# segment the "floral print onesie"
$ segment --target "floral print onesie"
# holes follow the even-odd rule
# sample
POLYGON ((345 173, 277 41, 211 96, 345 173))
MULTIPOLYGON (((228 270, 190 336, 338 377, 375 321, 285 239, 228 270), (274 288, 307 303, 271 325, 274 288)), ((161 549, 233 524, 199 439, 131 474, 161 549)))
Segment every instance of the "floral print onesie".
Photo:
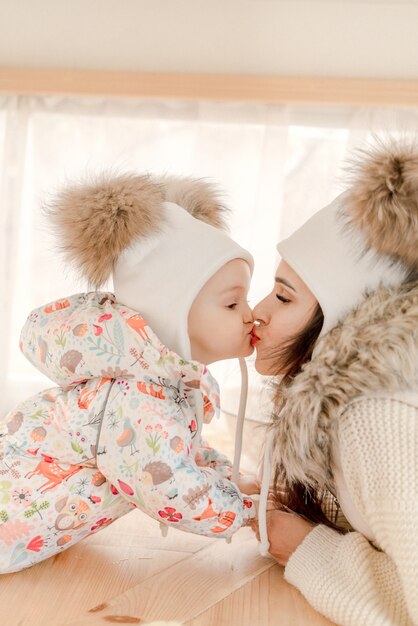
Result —
POLYGON ((207 422, 219 413, 219 392, 217 384, 205 366, 195 361, 188 361, 166 348, 139 314, 115 302, 113 294, 92 292, 75 295, 34 310, 27 319, 21 335, 21 349, 29 360, 59 386, 44 391, 19 404, 0 424, 0 573, 17 571, 50 557, 102 528, 136 507, 160 522, 187 531, 207 536, 228 537, 255 515, 254 503, 230 482, 231 468, 227 459, 200 441, 199 419, 207 422))

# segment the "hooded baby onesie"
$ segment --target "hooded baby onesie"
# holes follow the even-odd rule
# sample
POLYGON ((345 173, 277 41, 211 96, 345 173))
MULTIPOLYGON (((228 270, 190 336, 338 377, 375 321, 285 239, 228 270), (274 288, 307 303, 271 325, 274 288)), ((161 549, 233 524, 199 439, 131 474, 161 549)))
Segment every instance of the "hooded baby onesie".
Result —
POLYGON ((115 294, 97 291, 66 297, 31 312, 21 334, 21 348, 26 357, 57 385, 22 402, 6 419, 0 440, 0 573, 18 571, 53 555, 103 527, 135 507, 162 523, 185 531, 215 537, 228 537, 255 515, 253 502, 230 481, 230 461, 200 441, 201 426, 219 412, 219 388, 205 365, 192 360, 186 322, 192 302, 206 281, 227 262, 238 257, 247 261, 252 271, 252 257, 219 229, 223 224, 222 209, 211 187, 202 181, 165 179, 159 182, 144 176, 122 176, 83 187, 75 187, 64 192, 48 211, 69 260, 73 261, 92 285, 98 289, 112 274, 115 294))

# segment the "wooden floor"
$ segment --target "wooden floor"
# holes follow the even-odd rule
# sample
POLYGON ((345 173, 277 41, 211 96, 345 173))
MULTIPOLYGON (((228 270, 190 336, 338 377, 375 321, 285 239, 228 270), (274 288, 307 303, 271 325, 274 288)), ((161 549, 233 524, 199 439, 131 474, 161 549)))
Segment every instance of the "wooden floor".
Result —
POLYGON ((7 626, 36 626, 132 624, 143 624, 156 620, 178 620, 188 626, 330 626, 330 622, 313 610, 298 591, 284 581, 282 569, 271 559, 262 558, 258 552, 258 544, 250 529, 241 529, 228 545, 224 540, 200 537, 171 529, 165 539, 161 536, 158 524, 138 511, 134 510, 113 524, 68 550, 30 569, 0 577, 0 621, 7 626))

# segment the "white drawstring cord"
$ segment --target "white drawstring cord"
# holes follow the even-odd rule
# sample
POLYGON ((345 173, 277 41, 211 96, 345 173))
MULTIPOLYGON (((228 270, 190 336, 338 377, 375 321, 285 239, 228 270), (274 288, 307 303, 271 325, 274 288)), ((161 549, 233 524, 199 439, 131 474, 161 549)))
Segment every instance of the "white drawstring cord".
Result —
MULTIPOLYGON (((241 460, 242 444, 242 434, 244 429, 245 411, 247 405, 248 387, 248 374, 247 365, 244 359, 239 359, 239 365, 241 372, 241 392, 239 398, 237 424, 235 432, 235 440, 234 461, 232 465, 232 473, 231 480, 234 484, 238 481, 239 468, 241 460)), ((225 539, 226 543, 231 543, 232 537, 228 537, 225 539)))
MULTIPOLYGON (((248 392, 248 373, 246 363, 243 358, 239 358, 241 377, 241 390, 239 404, 235 437, 235 444, 233 466, 231 480, 232 482, 236 482, 238 478, 239 472, 242 449, 243 431, 245 417, 248 392)), ((229 537, 225 539, 228 544, 231 543, 232 537, 229 537)))
POLYGON ((240 357, 239 362, 241 374, 241 389, 239 405, 235 439, 235 446, 234 455, 232 476, 231 478, 232 482, 236 482, 238 478, 239 472, 242 449, 243 431, 245 416, 248 391, 248 373, 246 363, 244 359, 240 357))
POLYGON ((267 503, 270 483, 271 469, 271 461, 273 446, 274 433, 270 432, 267 436, 263 462, 263 471, 261 488, 259 501, 258 518, 259 532, 260 536, 259 551, 262 556, 268 556, 270 544, 269 543, 267 529, 267 503))

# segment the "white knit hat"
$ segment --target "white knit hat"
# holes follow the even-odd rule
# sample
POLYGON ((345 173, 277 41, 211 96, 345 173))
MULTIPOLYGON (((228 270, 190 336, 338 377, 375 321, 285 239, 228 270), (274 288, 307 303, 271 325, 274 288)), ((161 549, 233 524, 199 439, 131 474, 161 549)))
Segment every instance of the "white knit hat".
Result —
POLYGON ((317 299, 324 315, 324 320, 321 335, 328 331, 353 308, 361 302, 366 294, 382 286, 389 287, 400 283, 406 276, 405 268, 391 257, 377 252, 368 246, 363 232, 347 220, 346 206, 349 197, 346 193, 340 195, 330 204, 318 212, 301 227, 289 237, 278 244, 277 249, 282 259, 286 261, 305 283, 317 299))
POLYGON ((188 333, 188 314, 193 301, 205 283, 225 264, 234 259, 243 258, 253 272, 253 259, 250 253, 242 248, 225 233, 224 209, 216 186, 204 180, 182 177, 153 177, 146 175, 127 174, 118 176, 103 174, 92 181, 68 186, 57 195, 46 209, 49 218, 58 235, 58 239, 67 259, 74 264, 85 279, 96 289, 112 277, 117 301, 140 313, 163 343, 186 359, 192 358, 188 333))
POLYGON ((120 255, 115 265, 113 273, 114 292, 117 300, 135 310, 139 311, 165 345, 185 358, 192 358, 188 333, 188 316, 192 303, 203 286, 223 265, 234 259, 243 258, 253 271, 253 260, 251 254, 242 248, 222 231, 190 215, 186 210, 174 203, 164 202, 162 206, 162 218, 159 232, 145 239, 139 239, 120 255))

